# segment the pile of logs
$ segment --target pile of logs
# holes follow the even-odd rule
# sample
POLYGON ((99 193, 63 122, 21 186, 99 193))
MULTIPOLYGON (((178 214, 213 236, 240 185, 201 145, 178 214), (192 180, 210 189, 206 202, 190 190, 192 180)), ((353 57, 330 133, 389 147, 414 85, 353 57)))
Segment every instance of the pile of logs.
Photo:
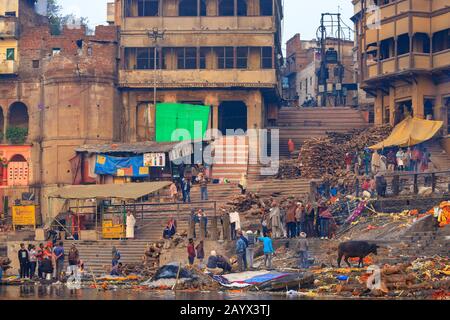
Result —
POLYGON ((152 243, 148 244, 145 250, 142 263, 136 263, 124 264, 122 269, 122 273, 126 276, 132 274, 136 274, 143 277, 150 277, 154 275, 159 267, 160 263, 160 257, 162 249, 162 243, 152 243))
POLYGON ((378 286, 374 287, 369 291, 367 287, 367 281, 371 275, 367 274, 357 277, 358 281, 349 281, 346 283, 339 284, 335 287, 336 293, 341 295, 347 292, 356 295, 369 294, 375 296, 383 296, 387 294, 391 294, 402 293, 402 296, 415 296, 422 293, 426 294, 432 294, 437 290, 448 290, 450 286, 450 279, 446 271, 440 271, 448 269, 448 259, 442 258, 443 261, 440 261, 436 258, 429 258, 421 269, 414 268, 415 261, 411 264, 406 263, 402 263, 394 265, 384 265, 380 271, 380 282, 378 286))
POLYGON ((265 202, 256 194, 248 191, 245 195, 235 195, 231 197, 221 209, 226 212, 231 212, 236 211, 242 213, 246 212, 251 211, 256 213, 259 212, 259 208, 266 206, 265 202))
POLYGON ((281 160, 279 164, 279 169, 276 178, 279 179, 296 179, 301 177, 301 168, 300 164, 297 159, 293 160, 281 160))
POLYGON ((321 138, 313 138, 305 141, 301 149, 301 165, 302 177, 309 178, 321 178, 326 175, 336 176, 338 172, 343 176, 347 175, 342 172, 345 166, 344 160, 346 153, 351 152, 353 153, 361 151, 365 148, 375 144, 387 138, 390 133, 392 128, 388 125, 382 126, 363 129, 353 130, 347 133, 327 133, 327 137, 321 138))

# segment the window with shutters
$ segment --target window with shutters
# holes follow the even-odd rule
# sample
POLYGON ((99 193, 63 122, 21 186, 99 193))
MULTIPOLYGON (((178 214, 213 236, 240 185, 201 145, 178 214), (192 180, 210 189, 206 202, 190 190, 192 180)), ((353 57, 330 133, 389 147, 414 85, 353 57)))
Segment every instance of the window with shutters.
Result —
POLYGON ((25 158, 21 155, 14 155, 8 164, 7 170, 8 170, 7 174, 8 174, 7 178, 9 186, 25 186, 29 184, 29 168, 28 163, 25 158))

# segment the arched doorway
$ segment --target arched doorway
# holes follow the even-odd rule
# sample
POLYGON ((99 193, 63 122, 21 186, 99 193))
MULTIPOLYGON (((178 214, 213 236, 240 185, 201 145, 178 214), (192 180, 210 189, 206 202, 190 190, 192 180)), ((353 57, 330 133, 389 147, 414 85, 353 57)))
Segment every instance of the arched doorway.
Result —
POLYGON ((28 163, 24 156, 20 154, 17 154, 12 157, 8 163, 7 176, 8 186, 25 186, 29 184, 29 168, 28 163))
POLYGON ((20 102, 15 102, 10 106, 9 110, 8 123, 9 127, 15 127, 28 128, 29 117, 28 113, 28 109, 26 105, 24 103, 20 102))
POLYGON ((241 101, 226 101, 219 104, 218 120, 219 124, 218 128, 225 136, 227 130, 243 130, 245 133, 247 130, 247 107, 245 103, 241 101))
POLYGON ((16 144, 23 144, 26 140, 27 135, 28 137, 29 119, 28 108, 24 103, 20 102, 15 102, 10 106, 8 112, 7 133, 7 138, 11 143, 16 144))

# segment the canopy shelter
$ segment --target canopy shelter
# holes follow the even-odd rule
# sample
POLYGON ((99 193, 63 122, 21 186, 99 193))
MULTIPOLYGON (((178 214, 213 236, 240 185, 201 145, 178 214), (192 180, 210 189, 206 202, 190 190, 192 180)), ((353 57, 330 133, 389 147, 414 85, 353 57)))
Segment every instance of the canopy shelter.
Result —
POLYGON ((438 121, 426 120, 418 118, 408 117, 397 125, 394 128, 390 136, 383 141, 368 148, 373 150, 377 150, 389 147, 399 146, 400 147, 407 147, 416 145, 431 139, 440 130, 443 125, 443 121, 438 121))
MULTIPOLYGON (((63 209, 69 215, 70 225, 69 229, 60 224, 58 224, 76 240, 79 240, 81 234, 81 240, 90 240, 97 239, 98 220, 101 220, 103 238, 121 238, 125 237, 125 227, 127 202, 134 202, 134 212, 136 215, 136 200, 157 192, 169 186, 172 182, 164 181, 156 182, 95 185, 72 185, 61 187, 47 195, 49 212, 53 213, 54 208, 57 210, 53 216, 58 217, 63 209), (111 206, 111 199, 118 199, 122 204, 111 206), (89 232, 93 232, 94 238, 86 238, 89 232), (76 205, 71 207, 69 204, 75 200, 76 205), (94 202, 86 206, 86 202, 94 202), (105 201, 110 204, 104 205, 105 201), (90 224, 90 228, 86 227, 90 224)), ((52 218, 52 222, 57 220, 52 218)))
POLYGON ((171 184, 171 182, 165 181, 160 181, 156 182, 137 183, 119 184, 91 185, 71 185, 62 187, 48 195, 48 198, 75 199, 113 198, 127 200, 135 200, 165 188, 171 184))

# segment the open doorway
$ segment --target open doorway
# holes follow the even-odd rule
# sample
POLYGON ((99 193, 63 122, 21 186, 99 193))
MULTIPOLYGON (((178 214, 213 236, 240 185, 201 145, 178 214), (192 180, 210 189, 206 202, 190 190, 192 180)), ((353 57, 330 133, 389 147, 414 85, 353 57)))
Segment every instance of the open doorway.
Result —
MULTIPOLYGON (((224 101, 219 106, 218 118, 219 125, 218 129, 221 131, 223 135, 227 135, 227 130, 231 130, 235 131, 240 129, 244 132, 248 131, 247 130, 247 107, 245 103, 241 101, 224 101)), ((239 134, 238 132, 234 134, 239 134)))
POLYGON ((396 125, 402 121, 407 117, 409 116, 413 116, 412 100, 408 100, 400 102, 396 103, 395 113, 394 118, 394 125, 396 125))
POLYGON ((434 120, 435 115, 434 112, 435 101, 434 99, 426 98, 424 100, 424 115, 425 119, 430 120, 434 120))

